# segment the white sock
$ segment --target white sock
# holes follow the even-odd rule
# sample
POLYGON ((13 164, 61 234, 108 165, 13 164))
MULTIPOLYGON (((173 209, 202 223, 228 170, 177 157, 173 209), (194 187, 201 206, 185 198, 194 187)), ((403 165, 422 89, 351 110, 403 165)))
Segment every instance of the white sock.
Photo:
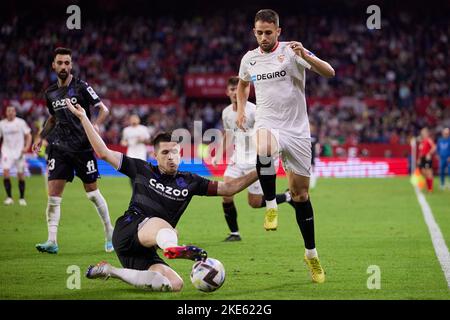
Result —
POLYGON ((55 243, 57 242, 57 231, 60 219, 60 207, 62 199, 61 197, 48 196, 48 202, 46 212, 47 221, 48 229, 48 241, 51 241, 55 243))
POLYGON ((285 192, 286 198, 286 202, 290 202, 292 199, 291 195, 289 191, 287 191, 285 192))
POLYGON ((313 257, 318 257, 318 254, 316 248, 312 249, 306 249, 305 247, 305 254, 308 259, 315 258, 313 257))
POLYGON ((111 267, 109 271, 111 277, 121 279, 121 280, 138 288, 143 289, 154 291, 162 291, 168 287, 171 292, 172 287, 170 282, 167 277, 163 276, 160 272, 145 270, 144 271, 131 269, 111 267))
POLYGON ((230 235, 239 235, 241 234, 237 231, 238 232, 230 232, 230 235))
POLYGON ((276 198, 272 200, 266 200, 266 208, 269 209, 277 209, 277 205, 276 198))
POLYGON ((111 224, 108 207, 106 201, 100 192, 100 191, 101 190, 97 189, 96 190, 89 192, 85 193, 90 201, 92 201, 102 221, 104 226, 105 236, 108 241, 111 241, 112 238, 113 228, 111 224))
POLYGON ((162 228, 157 232, 156 239, 157 245, 163 250, 167 248, 172 247, 178 246, 178 238, 176 232, 172 229, 166 228, 162 228))

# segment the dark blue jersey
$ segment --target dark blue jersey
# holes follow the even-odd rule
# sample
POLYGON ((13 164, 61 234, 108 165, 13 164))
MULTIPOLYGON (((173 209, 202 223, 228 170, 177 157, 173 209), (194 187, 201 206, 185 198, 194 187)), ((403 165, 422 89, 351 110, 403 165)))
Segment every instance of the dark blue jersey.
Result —
POLYGON ((122 159, 118 171, 126 175, 131 178, 133 187, 132 196, 130 201, 128 210, 134 212, 150 217, 160 217, 175 227, 191 200, 193 196, 217 195, 217 182, 209 180, 192 173, 179 171, 174 175, 169 175, 161 173, 158 167, 139 159, 132 158, 122 155, 122 159))
POLYGON ((74 152, 81 152, 93 150, 78 118, 68 110, 65 101, 66 97, 70 99, 73 105, 80 104, 86 111, 88 118, 90 118, 90 106, 97 106, 102 102, 93 89, 85 82, 77 78, 73 77, 68 86, 60 87, 57 82, 51 85, 45 92, 45 97, 48 109, 51 115, 55 117, 56 121, 56 125, 51 134, 51 144, 63 150, 74 152))

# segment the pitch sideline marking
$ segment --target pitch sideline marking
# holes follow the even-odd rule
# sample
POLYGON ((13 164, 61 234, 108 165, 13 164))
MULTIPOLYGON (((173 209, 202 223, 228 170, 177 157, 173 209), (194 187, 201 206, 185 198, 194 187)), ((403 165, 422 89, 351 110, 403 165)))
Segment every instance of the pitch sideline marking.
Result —
POLYGON ((449 290, 450 288, 450 254, 447 246, 444 239, 441 231, 433 215, 431 208, 426 200, 424 195, 416 185, 414 188, 419 203, 421 207, 424 218, 430 233, 431 239, 438 259, 445 276, 449 290))

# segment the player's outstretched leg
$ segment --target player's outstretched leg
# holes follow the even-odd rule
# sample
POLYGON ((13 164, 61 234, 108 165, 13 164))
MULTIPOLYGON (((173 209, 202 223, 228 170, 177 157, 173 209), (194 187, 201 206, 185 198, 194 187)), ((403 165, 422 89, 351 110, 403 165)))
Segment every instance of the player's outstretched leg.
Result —
POLYGON ((123 268, 116 268, 104 261, 94 265, 89 266, 86 273, 86 277, 90 279, 102 279, 106 280, 110 278, 116 278, 121 280, 138 288, 153 291, 164 291, 162 292, 172 291, 172 286, 168 278, 162 275, 160 272, 147 270, 138 270, 123 268))

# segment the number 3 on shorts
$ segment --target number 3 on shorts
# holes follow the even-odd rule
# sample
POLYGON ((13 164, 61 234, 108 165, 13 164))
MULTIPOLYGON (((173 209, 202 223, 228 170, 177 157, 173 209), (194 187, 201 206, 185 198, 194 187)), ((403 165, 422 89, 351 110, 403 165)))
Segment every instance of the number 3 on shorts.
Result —
POLYGON ((48 162, 48 170, 53 170, 55 167, 55 159, 53 158, 54 159, 49 159, 48 162))

